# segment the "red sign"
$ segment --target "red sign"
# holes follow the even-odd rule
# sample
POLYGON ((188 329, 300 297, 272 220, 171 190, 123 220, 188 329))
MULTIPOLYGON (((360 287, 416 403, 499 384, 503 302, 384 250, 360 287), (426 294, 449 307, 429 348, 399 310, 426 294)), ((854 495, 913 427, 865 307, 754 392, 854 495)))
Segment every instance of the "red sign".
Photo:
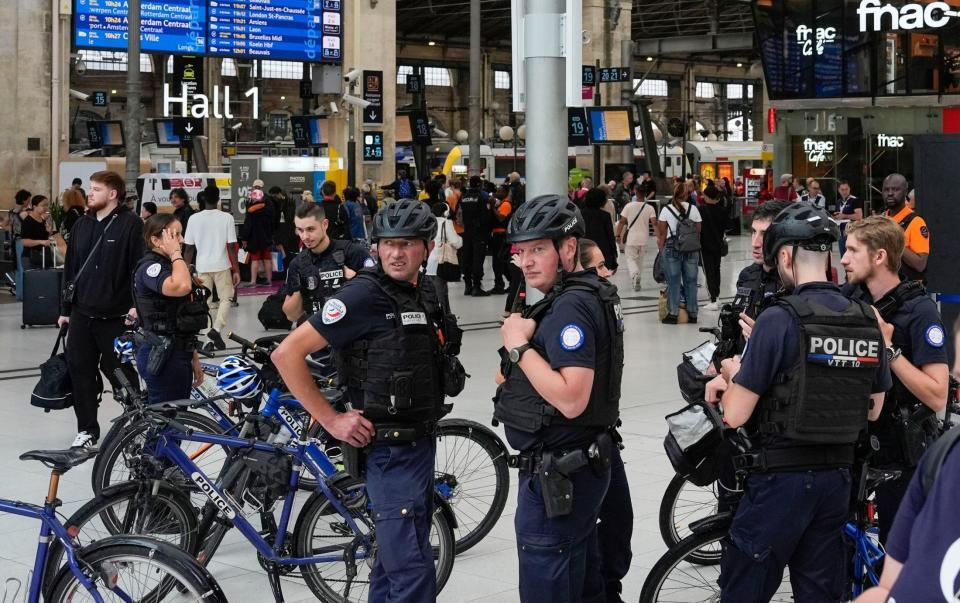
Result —
POLYGON ((776 131, 776 108, 769 108, 767 118, 767 126, 769 134, 774 134, 776 131))
POLYGON ((582 85, 582 100, 593 100, 594 87, 591 85, 582 85))
POLYGON ((943 134, 952 133, 960 133, 960 107, 943 108, 943 134))

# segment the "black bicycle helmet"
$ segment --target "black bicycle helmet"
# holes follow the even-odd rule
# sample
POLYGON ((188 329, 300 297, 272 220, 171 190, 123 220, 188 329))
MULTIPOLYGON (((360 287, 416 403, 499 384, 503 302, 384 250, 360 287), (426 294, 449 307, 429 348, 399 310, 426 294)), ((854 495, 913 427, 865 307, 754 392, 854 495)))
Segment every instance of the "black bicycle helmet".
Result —
POLYGON ((776 256, 782 245, 793 244, 810 251, 825 252, 830 251, 832 244, 840 238, 839 225, 826 211, 809 204, 796 202, 791 204, 776 215, 771 225, 764 234, 763 248, 764 262, 767 266, 776 267, 776 256))
POLYGON ((507 242, 514 243, 542 239, 558 240, 567 236, 582 237, 585 233, 584 219, 576 205, 565 196, 553 195, 543 195, 527 201, 515 212, 509 223, 507 233, 507 242))
POLYGON ((371 237, 372 241, 376 242, 383 238, 393 238, 420 239, 426 241, 432 240, 437 230, 437 221, 427 204, 411 199, 400 199, 377 212, 374 218, 371 237))

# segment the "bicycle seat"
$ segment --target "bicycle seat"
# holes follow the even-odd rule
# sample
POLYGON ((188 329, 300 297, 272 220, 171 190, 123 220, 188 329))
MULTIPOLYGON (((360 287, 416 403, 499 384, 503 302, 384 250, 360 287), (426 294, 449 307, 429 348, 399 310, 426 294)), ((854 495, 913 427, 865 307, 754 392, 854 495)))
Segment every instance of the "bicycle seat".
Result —
POLYGON ((29 451, 20 455, 19 459, 24 461, 29 460, 36 460, 62 474, 72 468, 81 464, 97 455, 98 450, 78 447, 62 450, 37 450, 29 451))
POLYGON ((872 491, 884 483, 897 479, 901 476, 902 472, 897 470, 887 470, 871 468, 868 468, 866 478, 867 490, 872 491))

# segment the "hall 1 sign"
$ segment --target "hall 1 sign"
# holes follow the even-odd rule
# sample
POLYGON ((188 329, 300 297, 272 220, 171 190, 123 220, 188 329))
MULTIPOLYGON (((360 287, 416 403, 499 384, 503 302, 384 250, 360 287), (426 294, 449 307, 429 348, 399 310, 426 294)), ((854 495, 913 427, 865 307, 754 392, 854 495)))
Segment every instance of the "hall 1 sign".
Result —
MULTIPOLYGON (((230 109, 230 86, 214 86, 212 102, 205 94, 190 94, 186 85, 181 84, 181 96, 171 96, 170 85, 165 83, 163 87, 163 117, 179 116, 183 117, 206 118, 210 117, 231 119, 235 118, 230 109), (170 105, 180 105, 180 111, 171 114, 170 105)), ((259 119, 259 91, 258 87, 252 87, 243 94, 247 98, 252 98, 252 119, 259 119)))

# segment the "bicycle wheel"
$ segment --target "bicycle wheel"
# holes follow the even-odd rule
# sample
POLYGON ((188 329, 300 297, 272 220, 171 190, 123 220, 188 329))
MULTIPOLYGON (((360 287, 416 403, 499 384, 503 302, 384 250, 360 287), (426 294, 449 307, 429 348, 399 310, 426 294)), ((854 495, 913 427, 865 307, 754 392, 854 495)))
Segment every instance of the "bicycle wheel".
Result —
MULTIPOLYGON (((325 602, 358 603, 367 601, 371 568, 375 561, 376 547, 373 523, 366 508, 351 512, 360 527, 370 531, 373 551, 363 560, 356 562, 356 575, 348 577, 348 565, 346 560, 302 566, 302 575, 308 586, 316 597, 325 602)), ((308 500, 300 514, 294 533, 296 556, 302 557, 348 551, 353 544, 356 536, 345 522, 339 521, 340 517, 327 499, 321 495, 314 495, 308 500)), ((435 509, 432 518, 431 535, 437 579, 437 593, 444 587, 452 571, 455 554, 454 533, 449 523, 440 509, 435 509)), ((356 552, 365 553, 361 546, 356 552)))
MULTIPOLYGON (((662 537, 666 545, 671 548, 691 534, 689 524, 717 513, 717 499, 714 485, 698 487, 676 474, 669 483, 661 501, 659 513, 659 526, 662 537)), ((719 563, 721 555, 720 547, 715 545, 692 553, 689 560, 694 563, 706 565, 719 563)))
MULTIPOLYGON (((127 537, 106 538, 79 552, 79 564, 85 574, 93 581, 99 595, 107 602, 125 601, 226 603, 226 598, 214 578, 186 553, 169 544, 145 538, 127 537)), ((71 572, 66 565, 56 577, 45 601, 56 603, 94 601, 93 597, 71 572)))
MULTIPOLYGON (((124 482, 134 478, 131 472, 131 467, 139 458, 150 423, 143 421, 128 424, 124 430, 101 449, 95 460, 92 477, 92 487, 96 495, 111 485, 124 482)), ((227 457, 228 451, 220 446, 207 445, 195 442, 183 441, 180 446, 184 451, 210 479, 215 481, 227 457)), ((206 433, 223 433, 222 427, 210 418, 195 412, 183 411, 176 414, 175 420, 190 428, 206 433)), ((183 491, 194 493, 197 487, 175 467, 171 467, 165 476, 167 480, 183 491)), ((201 493, 191 494, 191 499, 195 507, 201 508, 206 499, 201 493)))
MULTIPOLYGON (((167 485, 161 483, 155 495, 151 493, 151 485, 134 482, 126 482, 112 486, 85 504, 63 523, 69 530, 76 530, 76 539, 82 547, 111 536, 130 534, 148 536, 174 545, 188 552, 194 552, 198 544, 198 523, 195 512, 187 496, 167 485)), ((62 544, 57 540, 51 546, 47 562, 47 577, 53 577, 53 572, 61 565, 64 552, 62 544)))
MULTIPOLYGON (((719 564, 705 565, 691 559, 703 548, 719 548, 720 542, 729 532, 729 528, 723 527, 711 531, 698 534, 692 534, 668 550, 657 562, 648 575, 641 590, 640 603, 683 603, 719 601, 721 592, 717 582, 720 572, 719 564)), ((785 570, 781 586, 769 601, 779 603, 793 602, 793 597, 788 572, 785 570)))
POLYGON ((474 546, 487 535, 496 524, 502 514, 509 492, 509 476, 506 449, 493 432, 482 425, 469 421, 458 420, 454 422, 441 421, 437 427, 437 442, 435 466, 435 480, 437 491, 453 508, 457 523, 454 533, 456 541, 456 553, 460 554, 474 546))

